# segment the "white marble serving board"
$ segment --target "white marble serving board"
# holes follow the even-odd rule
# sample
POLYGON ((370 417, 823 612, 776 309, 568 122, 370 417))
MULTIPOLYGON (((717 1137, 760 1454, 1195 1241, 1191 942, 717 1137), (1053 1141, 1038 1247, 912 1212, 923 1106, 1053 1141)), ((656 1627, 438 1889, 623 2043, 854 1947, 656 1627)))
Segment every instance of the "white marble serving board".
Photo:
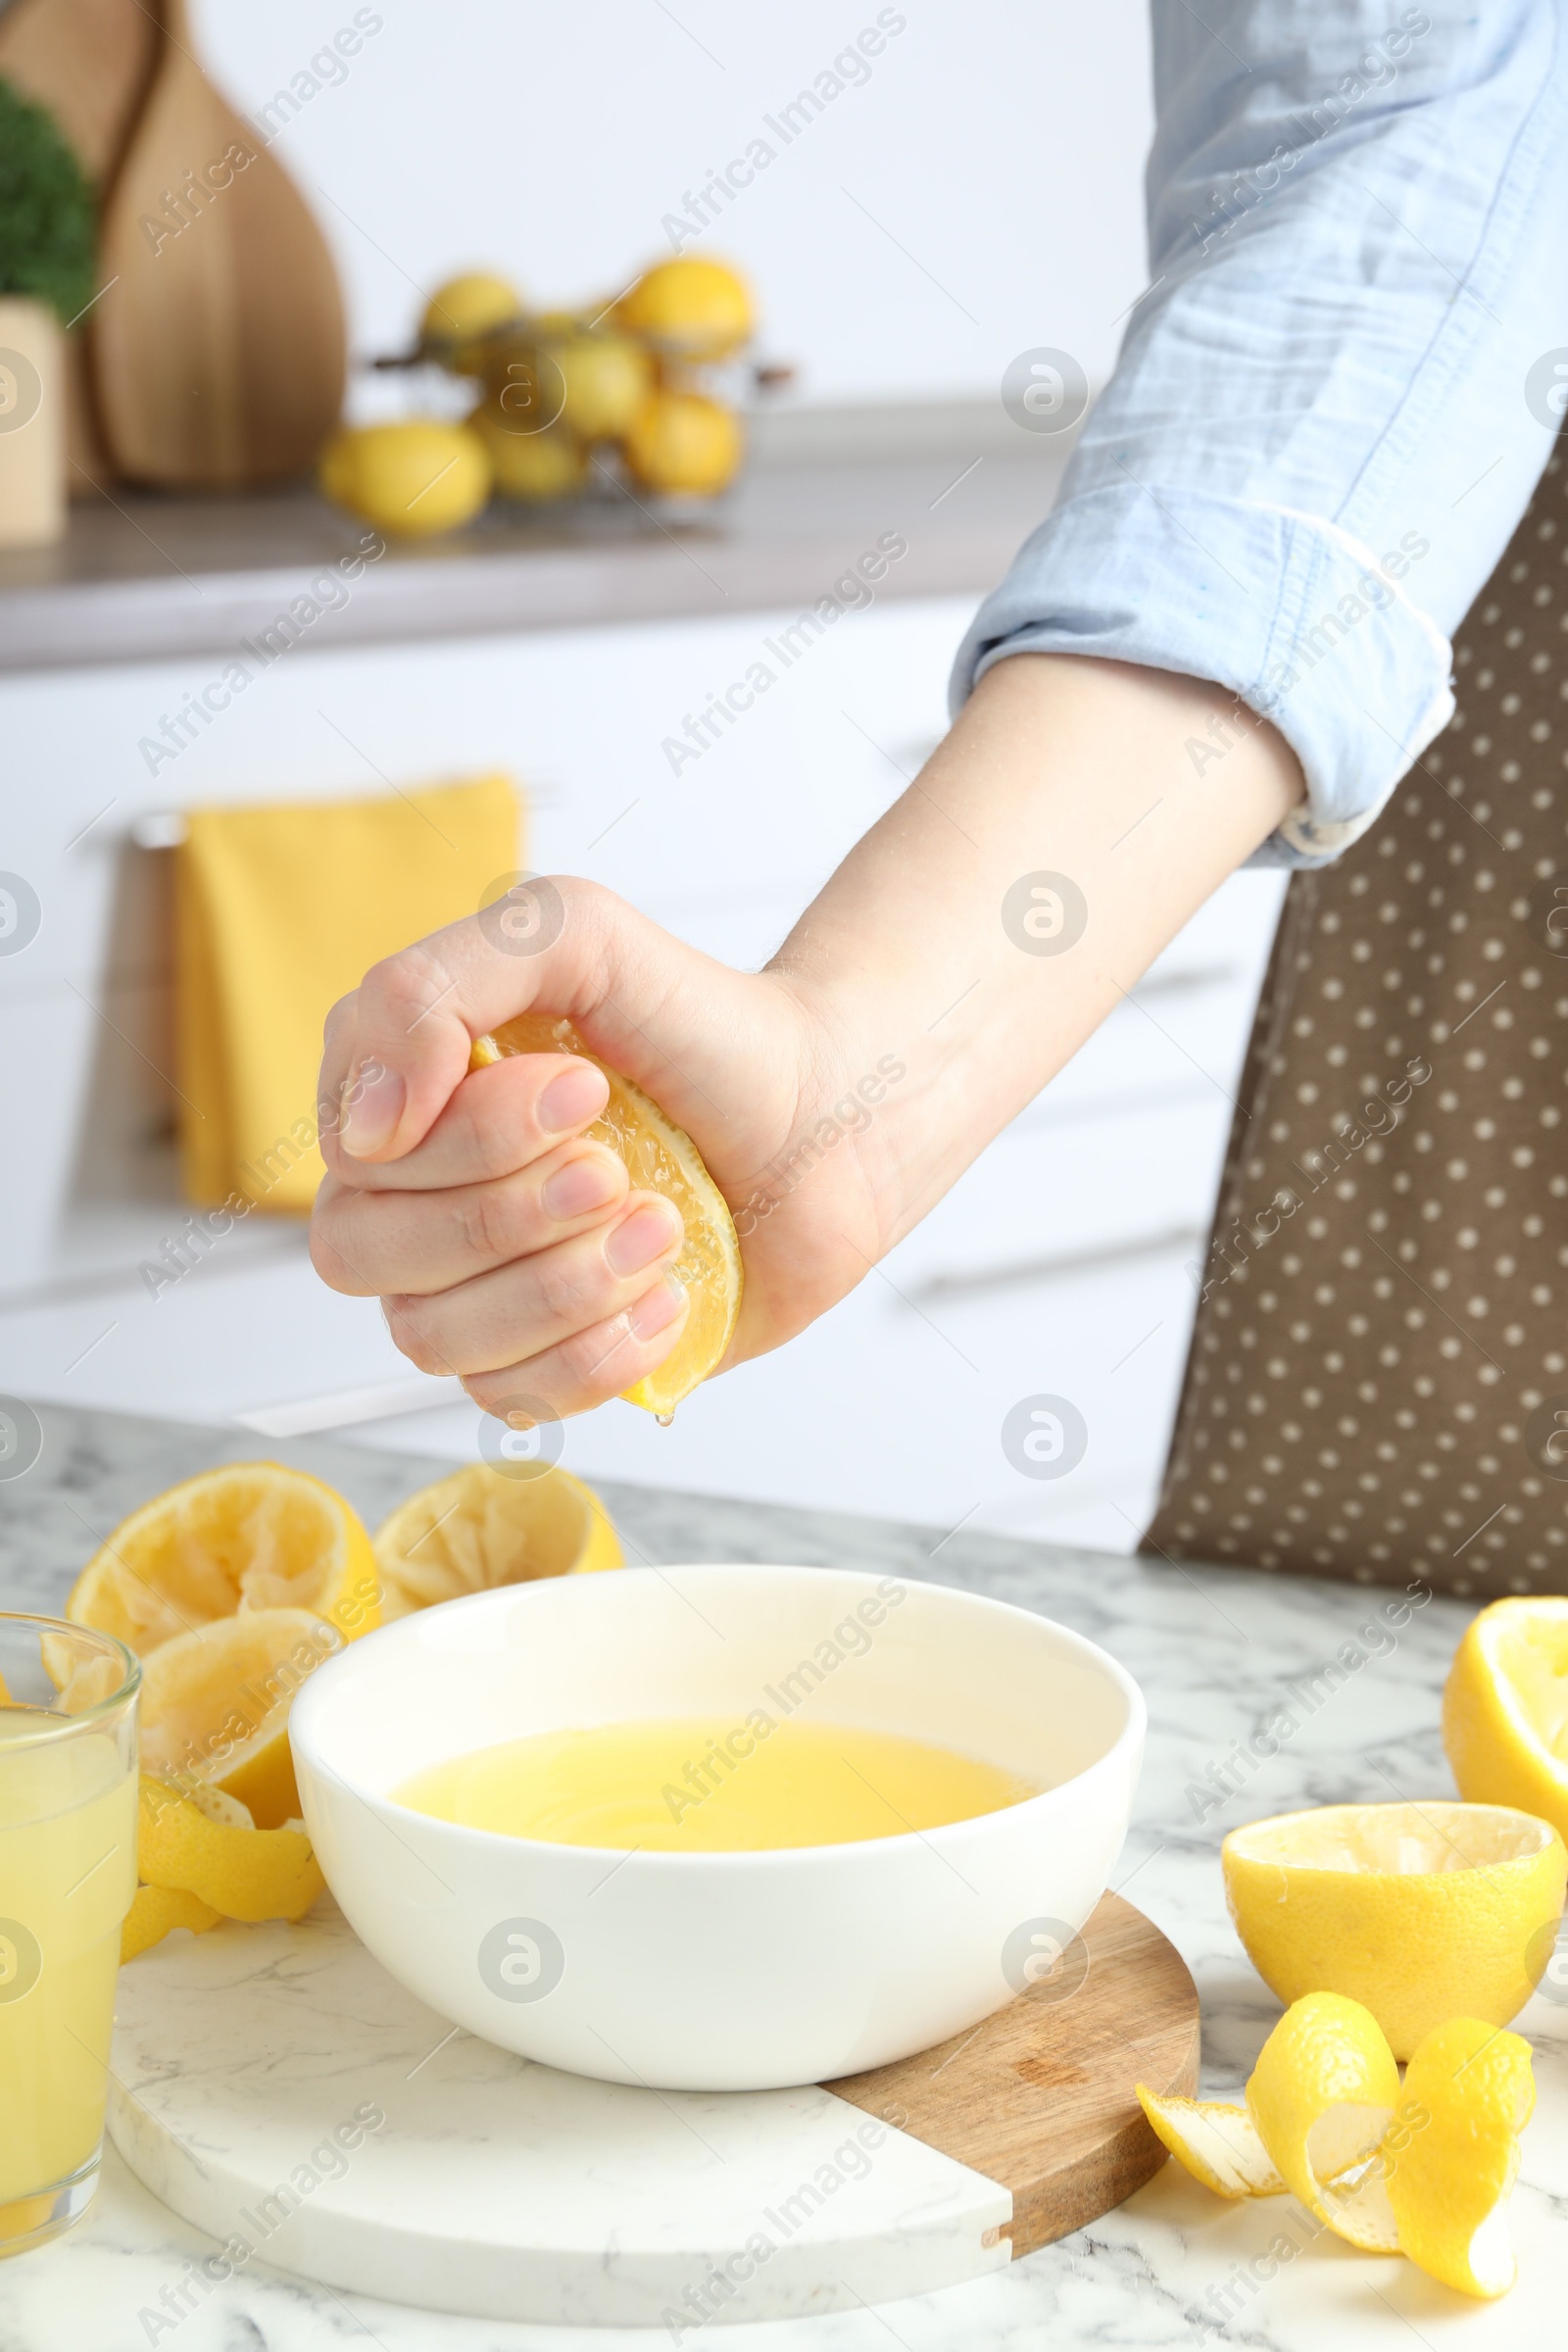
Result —
POLYGON ((1011 2196, 1003 2186, 818 2087, 746 2094, 667 2093, 568 2077, 454 2030, 391 1979, 327 1899, 300 1926, 221 1927, 197 1939, 180 1931, 121 1973, 108 2130, 140 2180, 180 2216, 231 2247, 208 2279, 257 2257, 312 2280, 455 2314, 524 2321, 675 2328, 843 2311, 971 2279, 1007 2263, 1011 2196))

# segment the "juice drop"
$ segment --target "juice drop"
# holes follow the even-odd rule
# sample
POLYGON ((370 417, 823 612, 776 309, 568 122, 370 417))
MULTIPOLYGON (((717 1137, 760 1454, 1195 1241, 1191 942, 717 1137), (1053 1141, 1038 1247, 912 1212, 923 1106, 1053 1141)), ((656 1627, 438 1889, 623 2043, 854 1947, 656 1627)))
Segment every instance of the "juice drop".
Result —
POLYGON ((655 1418, 658 1425, 662 1428, 666 1429, 672 1426, 674 1418, 674 1411, 671 1407, 668 1411, 656 1413, 655 1418))

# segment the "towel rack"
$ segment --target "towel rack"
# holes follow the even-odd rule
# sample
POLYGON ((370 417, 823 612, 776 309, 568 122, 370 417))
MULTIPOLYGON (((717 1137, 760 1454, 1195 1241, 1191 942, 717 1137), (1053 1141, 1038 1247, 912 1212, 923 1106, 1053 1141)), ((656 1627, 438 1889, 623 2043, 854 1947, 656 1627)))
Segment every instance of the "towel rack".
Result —
POLYGON ((187 821, 182 812, 175 810, 147 811, 133 820, 130 827, 130 837, 135 846, 147 850, 165 850, 181 846, 188 837, 187 821))

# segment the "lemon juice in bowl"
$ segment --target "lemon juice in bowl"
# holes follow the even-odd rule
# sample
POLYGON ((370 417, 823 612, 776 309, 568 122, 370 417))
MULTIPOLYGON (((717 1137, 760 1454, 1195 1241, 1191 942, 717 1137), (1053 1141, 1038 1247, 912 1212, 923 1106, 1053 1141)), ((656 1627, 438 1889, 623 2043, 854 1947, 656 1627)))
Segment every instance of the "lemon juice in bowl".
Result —
POLYGON ((115 1638, 49 1618, 0 1614, 0 2255, 20 2252, 60 2232, 84 2211, 94 2188, 103 2134, 121 1926, 134 1894, 136 1875, 136 1701, 141 1672, 132 1653, 115 1638))
POLYGON ((760 1709, 743 1722, 714 1717, 622 1722, 539 1734, 467 1751, 416 1775, 393 1792, 398 1802, 458 1826, 554 1842, 675 1853, 756 1851, 852 1842, 925 1831, 999 1810, 1040 1793, 1042 1786, 948 1748, 882 1731, 835 1723, 778 1722, 760 1709))

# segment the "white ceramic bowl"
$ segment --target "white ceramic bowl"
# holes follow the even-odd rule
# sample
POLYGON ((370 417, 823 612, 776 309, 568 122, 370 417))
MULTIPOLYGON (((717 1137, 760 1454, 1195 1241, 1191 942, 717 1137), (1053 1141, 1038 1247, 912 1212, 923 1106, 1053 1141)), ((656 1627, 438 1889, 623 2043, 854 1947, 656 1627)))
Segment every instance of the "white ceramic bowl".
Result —
POLYGON ((819 2082, 898 2059, 971 2027, 1033 1983, 1093 1910, 1124 1839, 1147 1716, 1137 1684, 1094 1643, 1036 1614, 949 1588, 835 1569, 704 1565, 611 1572, 503 1588, 414 1614, 358 1641, 318 1669, 294 1702, 290 1730, 307 1826, 331 1889, 362 1939, 391 1973, 436 2012, 490 2041, 575 2074, 672 2088, 742 2090, 819 2082), (547 1730, 660 1716, 745 1715, 757 1708, 917 1737, 1053 1786, 1031 1800, 931 1831, 832 1846, 692 1855, 578 1847, 468 1830, 404 1808, 388 1795, 417 1770, 477 1747, 547 1730))

